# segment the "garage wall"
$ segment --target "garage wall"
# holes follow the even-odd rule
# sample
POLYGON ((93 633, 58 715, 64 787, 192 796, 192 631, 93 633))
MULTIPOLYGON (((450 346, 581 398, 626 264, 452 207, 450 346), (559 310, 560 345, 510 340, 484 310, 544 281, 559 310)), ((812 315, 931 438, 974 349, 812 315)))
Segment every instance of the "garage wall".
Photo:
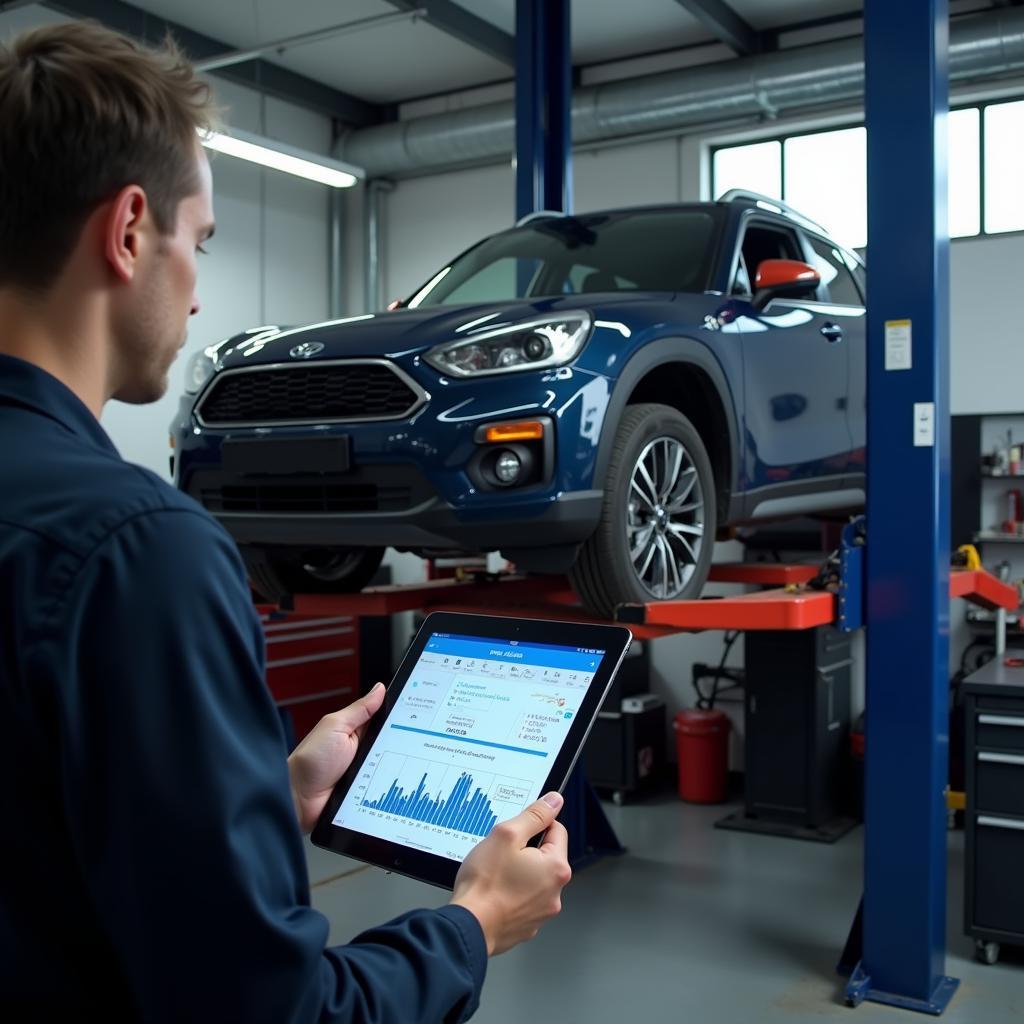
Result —
MULTIPOLYGON (((123 456, 168 478, 168 429, 181 394, 184 369, 191 353, 241 329, 266 323, 298 323, 323 319, 327 313, 327 189, 322 186, 217 154, 212 161, 217 235, 208 243, 209 255, 200 255, 198 293, 202 309, 190 322, 188 342, 172 368, 167 395, 150 406, 127 406, 118 402, 109 402, 102 421, 123 456)), ((331 126, 330 119, 219 80, 214 86, 229 125, 321 153, 330 152, 331 126)))
POLYGON ((950 268, 951 288, 951 403, 953 414, 976 414, 1024 411, 1024 328, 1021 323, 1019 293, 1021 280, 1024 275, 1024 233, 984 238, 955 240, 951 246, 950 268))

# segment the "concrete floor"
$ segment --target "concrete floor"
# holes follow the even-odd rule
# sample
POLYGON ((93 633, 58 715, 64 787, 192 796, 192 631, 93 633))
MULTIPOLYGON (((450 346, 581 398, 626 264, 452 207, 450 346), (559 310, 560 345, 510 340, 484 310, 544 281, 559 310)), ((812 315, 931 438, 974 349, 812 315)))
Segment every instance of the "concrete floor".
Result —
MULTIPOLYGON (((565 1024, 605 1024, 673 1022, 700 1024, 750 1024, 754 1021, 814 1021, 844 1018, 853 1024, 924 1020, 922 1016, 867 1003, 853 1011, 843 1006, 841 982, 833 972, 861 892, 861 828, 831 846, 712 829, 711 825, 728 807, 700 808, 667 797, 623 808, 604 805, 629 854, 604 860, 579 873, 565 894, 563 913, 532 942, 492 961, 476 1021, 480 1024, 520 1024, 524 1020, 565 1024)), ((418 906, 440 906, 445 896, 438 890, 310 848, 310 866, 314 905, 331 919, 333 942, 343 942, 364 928, 418 906)), ((961 988, 943 1019, 950 1024, 997 1024, 1024 1020, 1024 958, 987 967, 973 960, 973 943, 961 934, 962 833, 950 834, 949 956, 946 971, 961 980, 961 988)))

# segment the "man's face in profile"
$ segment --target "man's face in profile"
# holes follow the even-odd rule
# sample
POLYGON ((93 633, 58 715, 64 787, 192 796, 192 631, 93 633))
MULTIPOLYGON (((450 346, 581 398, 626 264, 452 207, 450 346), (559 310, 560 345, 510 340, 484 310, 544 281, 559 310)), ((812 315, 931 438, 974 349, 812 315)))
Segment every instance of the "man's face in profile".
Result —
POLYGON ((148 210, 149 223, 145 235, 147 242, 140 250, 139 269, 126 302, 118 311, 114 332, 114 357, 119 363, 118 377, 123 383, 113 397, 132 404, 142 404, 156 401, 165 394, 168 386, 168 371, 186 341, 188 318, 200 309, 195 293, 197 271, 196 258, 202 243, 212 235, 214 225, 211 170, 205 154, 197 142, 195 157, 199 190, 179 201, 173 233, 159 233, 148 210))

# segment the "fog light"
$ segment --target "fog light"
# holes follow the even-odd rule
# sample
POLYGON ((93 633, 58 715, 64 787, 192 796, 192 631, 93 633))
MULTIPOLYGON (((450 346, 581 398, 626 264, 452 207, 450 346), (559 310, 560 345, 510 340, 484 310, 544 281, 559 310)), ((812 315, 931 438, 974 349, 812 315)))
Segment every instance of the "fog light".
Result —
POLYGON ((497 479, 504 484, 511 484, 519 477, 521 470, 521 460, 514 452, 506 450, 500 453, 496 460, 494 469, 497 479))

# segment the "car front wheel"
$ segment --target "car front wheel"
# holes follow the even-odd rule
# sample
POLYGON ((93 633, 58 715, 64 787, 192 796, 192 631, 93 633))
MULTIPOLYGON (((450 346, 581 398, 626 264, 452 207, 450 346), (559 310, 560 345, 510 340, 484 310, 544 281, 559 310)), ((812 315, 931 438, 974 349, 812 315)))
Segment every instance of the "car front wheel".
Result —
POLYGON ((628 407, 618 427, 608 466, 601 518, 597 530, 582 547, 571 573, 572 584, 588 609, 609 618, 618 604, 698 597, 708 575, 714 544, 716 517, 716 497, 711 463, 699 434, 687 418, 668 405, 642 404, 628 407))
POLYGON ((333 548, 301 549, 276 548, 271 550, 242 550, 252 587, 270 602, 277 603, 295 594, 310 593, 315 594, 357 592, 369 583, 379 568, 385 548, 333 548))

